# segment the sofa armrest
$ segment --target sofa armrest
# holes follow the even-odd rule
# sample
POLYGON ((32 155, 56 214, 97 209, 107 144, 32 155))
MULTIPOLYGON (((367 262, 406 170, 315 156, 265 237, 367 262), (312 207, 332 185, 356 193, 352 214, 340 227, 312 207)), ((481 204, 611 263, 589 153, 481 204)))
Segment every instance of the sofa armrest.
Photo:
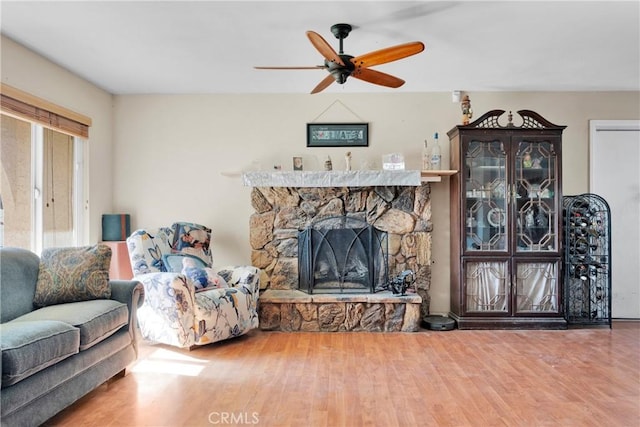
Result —
POLYGON ((144 290, 144 301, 147 306, 162 307, 174 306, 181 311, 186 311, 193 306, 195 291, 195 285, 187 276, 181 273, 173 272, 156 272, 136 276, 132 279, 142 283, 144 290))
POLYGON ((138 335, 137 314, 137 310, 144 302, 144 296, 145 294, 143 285, 139 281, 133 280, 110 280, 111 292, 111 299, 117 301, 127 304, 129 315, 128 323, 129 331, 132 337, 135 351, 137 355, 137 341, 138 335))
POLYGON ((139 309, 138 318, 145 338, 152 341, 168 343, 164 335, 168 333, 177 337, 175 342, 190 343, 182 346, 191 346, 194 340, 195 302, 195 286, 184 274, 171 272, 158 272, 134 276, 134 280, 138 280, 144 285, 145 298, 144 305, 139 309))
POLYGON ((141 283, 136 280, 110 280, 111 292, 111 299, 127 304, 131 313, 135 308, 139 308, 144 302, 144 289, 141 283))
POLYGON ((129 311, 129 324, 135 324, 137 310, 144 302, 144 297, 145 295, 144 288, 140 282, 135 280, 110 280, 111 292, 111 299, 124 303, 126 303, 129 311))
POLYGON ((247 294, 252 295, 254 302, 257 302, 259 294, 260 282, 260 271, 258 268, 251 266, 226 266, 218 269, 217 273, 225 279, 230 287, 243 288, 247 294))

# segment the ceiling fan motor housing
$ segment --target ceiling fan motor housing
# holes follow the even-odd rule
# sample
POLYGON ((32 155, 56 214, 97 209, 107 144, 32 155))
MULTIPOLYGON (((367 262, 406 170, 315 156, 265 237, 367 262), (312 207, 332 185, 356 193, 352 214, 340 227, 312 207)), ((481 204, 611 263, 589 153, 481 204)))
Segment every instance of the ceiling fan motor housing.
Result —
POLYGON ((329 61, 325 60, 325 64, 329 72, 334 78, 336 82, 340 84, 344 84, 349 76, 354 72, 355 66, 351 60, 354 56, 343 54, 339 54, 340 57, 345 65, 341 65, 333 61, 329 61))

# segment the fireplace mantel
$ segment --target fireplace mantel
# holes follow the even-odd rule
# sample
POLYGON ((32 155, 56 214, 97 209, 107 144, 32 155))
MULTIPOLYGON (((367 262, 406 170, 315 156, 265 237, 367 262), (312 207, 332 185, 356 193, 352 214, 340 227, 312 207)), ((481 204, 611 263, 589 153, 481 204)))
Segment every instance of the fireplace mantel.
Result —
POLYGON ((416 187, 421 185, 421 172, 417 170, 400 170, 396 171, 380 170, 358 170, 356 171, 256 171, 243 173, 242 178, 245 186, 256 187, 294 187, 298 188, 307 187, 358 187, 381 186, 412 186, 416 187))
POLYGON ((399 171, 369 170, 362 170, 358 171, 272 171, 236 172, 226 172, 222 174, 226 176, 242 176, 244 185, 254 187, 262 186, 267 187, 342 187, 347 186, 351 187, 364 186, 417 186, 425 182, 441 182, 443 177, 449 176, 457 173, 457 170, 399 171), (415 174, 418 174, 419 183, 415 184, 415 174))

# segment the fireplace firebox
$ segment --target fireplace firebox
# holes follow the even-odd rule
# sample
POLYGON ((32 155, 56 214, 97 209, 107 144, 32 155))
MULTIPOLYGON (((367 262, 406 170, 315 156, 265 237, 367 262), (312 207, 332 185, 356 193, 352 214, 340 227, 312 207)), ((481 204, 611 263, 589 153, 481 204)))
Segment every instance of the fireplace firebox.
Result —
POLYGON ((357 218, 342 216, 321 219, 298 232, 298 254, 299 290, 309 293, 374 293, 388 288, 388 240, 387 233, 357 218))

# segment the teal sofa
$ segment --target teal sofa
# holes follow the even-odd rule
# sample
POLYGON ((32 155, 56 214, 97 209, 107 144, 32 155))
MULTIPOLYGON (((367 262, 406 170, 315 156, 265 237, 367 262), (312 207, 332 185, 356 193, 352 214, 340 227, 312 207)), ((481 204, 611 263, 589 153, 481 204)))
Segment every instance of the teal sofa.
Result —
POLYGON ((35 308, 33 303, 38 279, 40 258, 30 251, 16 248, 0 248, 0 339, 2 370, 0 401, 0 421, 2 426, 38 426, 114 376, 123 376, 127 366, 137 359, 136 309, 143 303, 143 286, 138 281, 110 281, 111 297, 35 308))

